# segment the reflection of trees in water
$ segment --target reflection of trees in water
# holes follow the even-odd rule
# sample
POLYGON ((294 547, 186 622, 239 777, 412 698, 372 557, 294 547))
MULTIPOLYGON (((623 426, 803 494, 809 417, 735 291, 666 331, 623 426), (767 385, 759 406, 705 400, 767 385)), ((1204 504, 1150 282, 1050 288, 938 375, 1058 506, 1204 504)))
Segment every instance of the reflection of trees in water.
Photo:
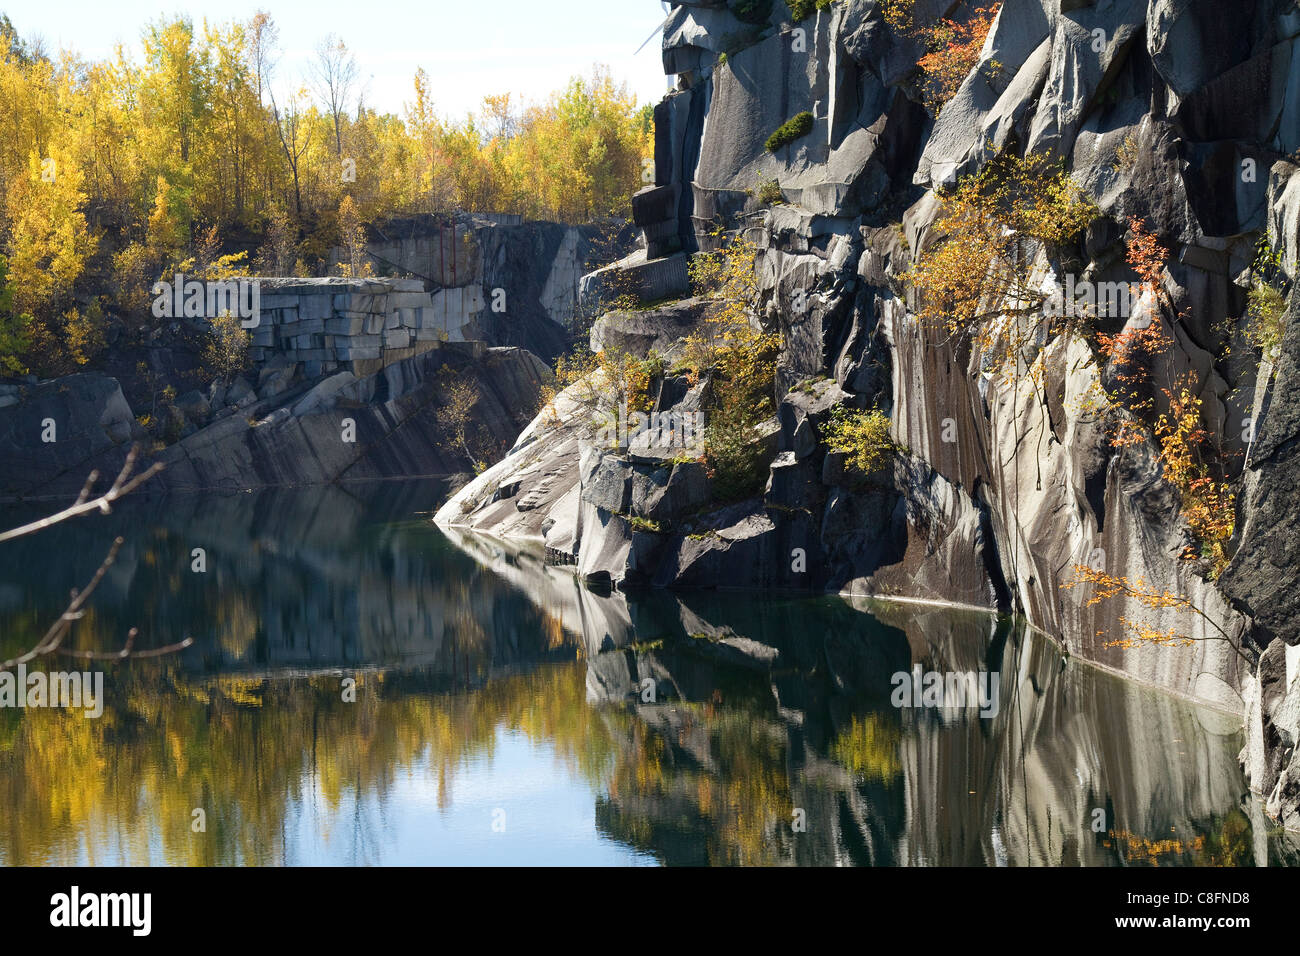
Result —
MULTIPOLYGON (((61 712, 0 710, 0 862, 78 862, 275 863, 309 859, 324 838, 351 863, 382 861, 394 781, 418 773, 441 809, 451 808, 470 763, 491 755, 502 732, 516 732, 557 755, 558 770, 592 787, 600 831, 669 863, 1243 863, 1255 860, 1253 821, 1234 808, 1241 791, 1233 738, 1207 733, 1192 709, 1061 660, 1054 650, 988 618, 922 608, 856 610, 841 600, 736 599, 718 595, 597 596, 565 574, 480 540, 469 558, 410 516, 418 494, 387 487, 377 501, 337 489, 161 506, 152 516, 114 516, 89 528, 118 534, 110 519, 153 524, 151 535, 138 534, 77 635, 83 646, 113 646, 125 619, 163 637, 188 621, 201 641, 178 662, 108 670, 109 705, 99 721, 61 712), (893 710, 890 676, 915 662, 937 670, 1000 672, 999 716, 893 710), (188 572, 190 547, 208 547, 208 577, 188 572), (361 680, 355 704, 342 702, 340 676, 361 680), (1095 835, 1088 826, 1093 807, 1106 809, 1106 831, 1095 835), (189 830, 195 807, 206 810, 207 834, 189 830), (655 679, 658 703, 641 700, 640 681, 655 679), (808 820, 805 833, 792 828, 796 809, 808 820)), ((42 582, 39 555, 5 553, 0 579, 24 581, 23 593, 0 592, 4 631, 24 641, 66 591, 62 581, 42 582)), ((79 537, 55 548, 61 554, 91 553, 79 537)))
MULTIPOLYGON (((201 680, 159 672, 106 683, 117 691, 99 721, 57 711, 0 711, 0 861, 13 864, 74 863, 83 847, 91 863, 159 862, 194 864, 277 863, 312 858, 315 842, 326 839, 352 863, 376 863, 384 859, 388 798, 398 777, 417 772, 442 809, 454 806, 458 781, 473 762, 492 756, 501 733, 514 732, 555 753, 559 771, 587 783, 596 793, 597 826, 607 835, 675 864, 905 863, 904 845, 922 839, 931 821, 904 807, 910 731, 896 714, 842 709, 825 729, 813 725, 838 707, 813 704, 797 722, 742 696, 730 701, 588 704, 583 663, 575 661, 493 679, 468 692, 431 691, 421 675, 360 674, 356 703, 343 703, 337 675, 283 681, 230 677, 201 680), (193 808, 206 809, 207 834, 190 832, 193 808), (796 808, 806 811, 808 831, 795 834, 791 818, 796 808)), ((1116 828, 1073 852, 1087 862, 1237 864, 1254 862, 1250 824, 1240 812, 1196 820, 1176 835, 1116 828)), ((942 827, 985 827, 987 819, 978 805, 948 818, 942 827)))
POLYGON ((713 617, 732 626, 704 626, 699 613, 711 602, 682 597, 676 636, 659 615, 655 642, 591 658, 605 688, 617 688, 617 654, 634 656, 627 674, 666 673, 671 687, 698 702, 687 707, 637 707, 638 717, 659 739, 632 742, 651 756, 649 777, 613 788, 598 804, 598 822, 607 833, 674 863, 1153 865, 1248 865, 1267 860, 1300 862, 1294 840, 1256 830, 1264 821, 1245 793, 1235 758, 1240 739, 1219 717, 1064 660, 1052 645, 986 616, 937 609, 879 608, 875 624, 844 617, 839 607, 773 603, 713 617), (895 709, 887 703, 891 675, 917 662, 927 671, 999 674, 999 710, 987 720, 970 708, 895 709), (746 636, 781 652, 771 668, 736 653, 746 636), (695 723, 689 715, 713 711, 708 701, 724 687, 725 717, 695 723), (757 766, 718 758, 743 740, 757 766), (801 810, 808 829, 796 834, 790 811, 801 810), (1096 808, 1104 809, 1105 830, 1093 833, 1096 808))
POLYGON ((586 706, 582 668, 576 662, 491 681, 473 692, 436 694, 411 689, 412 677, 392 679, 382 674, 360 674, 355 704, 343 702, 338 676, 276 681, 226 677, 192 682, 183 676, 136 676, 110 701, 99 721, 59 711, 0 711, 0 860, 8 864, 73 863, 84 846, 92 863, 153 862, 212 864, 293 862, 298 856, 295 814, 307 814, 308 832, 345 829, 352 862, 376 862, 381 856, 386 798, 399 774, 424 766, 440 807, 452 806, 457 777, 473 759, 491 755, 501 731, 520 732, 533 742, 554 744, 567 772, 595 783, 608 779, 616 760, 615 744, 598 711, 586 706), (191 812, 198 806, 206 811, 207 834, 191 833, 191 812))
MULTIPOLYGON (((491 756, 502 731, 516 732, 556 753, 561 770, 620 803, 648 808, 642 820, 660 816, 664 803, 679 805, 686 833, 701 837, 705 861, 716 863, 774 863, 786 858, 793 801, 786 729, 767 715, 711 703, 632 707, 588 705, 582 664, 575 662, 494 679, 467 693, 431 693, 417 689, 417 676, 360 675, 356 704, 343 703, 337 676, 284 681, 226 677, 197 681, 180 674, 140 674, 118 687, 99 721, 57 711, 0 711, 0 859, 9 864, 71 863, 84 846, 92 863, 161 862, 184 864, 282 863, 311 855, 294 841, 309 833, 346 847, 348 862, 371 863, 383 859, 385 799, 398 776, 419 768, 443 809, 453 805, 458 777, 473 760, 491 756), (205 808, 207 834, 191 833, 191 811, 205 808)), ((651 842, 654 828, 631 813, 623 818, 636 833, 616 834, 635 843, 651 842)))

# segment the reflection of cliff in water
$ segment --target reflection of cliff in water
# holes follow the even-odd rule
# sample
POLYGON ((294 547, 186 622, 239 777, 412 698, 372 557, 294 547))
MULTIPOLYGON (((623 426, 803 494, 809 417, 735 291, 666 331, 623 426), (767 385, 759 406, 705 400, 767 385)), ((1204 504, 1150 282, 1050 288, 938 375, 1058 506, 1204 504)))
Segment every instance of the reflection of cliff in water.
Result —
POLYGON ((62 525, 0 548, 0 581, 16 583, 0 585, 0 617, 21 623, 6 630, 4 648, 14 649, 41 631, 66 602, 68 589, 88 581, 116 533, 126 538, 118 560, 95 595, 93 616, 78 627, 80 647, 116 648, 131 625, 140 627, 143 642, 166 644, 188 634, 198 643, 178 658, 183 670, 282 674, 372 666, 426 667, 464 679, 513 662, 549 659, 559 628, 518 589, 509 586, 452 547, 418 515, 438 505, 442 489, 437 482, 393 483, 314 487, 222 496, 176 496, 127 502, 111 515, 62 525), (192 571, 196 548, 204 549, 205 572, 192 571))
MULTIPOLYGON (((872 603, 856 609, 840 598, 786 600, 700 593, 602 596, 576 586, 566 571, 539 568, 547 608, 578 633, 587 652, 589 698, 623 705, 638 718, 624 748, 653 756, 651 771, 601 797, 597 816, 606 831, 671 863, 1054 865, 1156 864, 1241 865, 1300 861, 1296 838, 1270 828, 1243 782, 1236 757, 1242 742, 1237 718, 1199 708, 1065 659, 1053 644, 991 615, 954 609, 872 603), (987 720, 972 709, 897 709, 890 701, 892 674, 921 670, 999 674, 998 712, 987 720), (563 595, 572 595, 568 610, 558 609, 563 595)), ((541 559, 489 539, 449 532, 461 546, 507 578, 541 559)))
POLYGON ((600 595, 527 547, 437 530, 424 516, 442 499, 440 487, 414 482, 129 502, 112 515, 61 526, 0 548, 0 654, 29 645, 94 570, 115 533, 128 541, 75 638, 81 646, 116 647, 132 624, 154 645, 193 635, 197 645, 175 658, 108 668, 108 705, 100 721, 58 711, 0 710, 0 863, 161 862, 191 863, 382 862, 394 857, 394 793, 413 779, 436 816, 455 812, 506 735, 554 756, 555 772, 576 789, 603 836, 669 863, 919 864, 1236 863, 1296 860, 1293 838, 1269 833, 1239 775, 1237 722, 1063 660, 1053 646, 987 616, 950 610, 708 593, 600 595), (986 720, 964 709, 900 711, 890 704, 891 676, 913 668, 998 673, 998 712, 986 720), (208 809, 209 832, 197 839, 189 825, 196 805, 208 809), (360 681, 356 704, 340 699, 342 676, 360 681), (205 549, 206 572, 191 571, 194 548, 205 549))

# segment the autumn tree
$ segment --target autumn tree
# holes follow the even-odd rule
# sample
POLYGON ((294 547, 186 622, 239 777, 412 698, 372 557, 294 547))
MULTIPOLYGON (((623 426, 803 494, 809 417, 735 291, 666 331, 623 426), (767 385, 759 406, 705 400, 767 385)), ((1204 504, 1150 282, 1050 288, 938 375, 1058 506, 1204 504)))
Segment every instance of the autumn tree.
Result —
POLYGON ((756 428, 774 413, 776 360, 781 344, 780 334, 764 330, 753 311, 756 288, 755 263, 759 249, 742 235, 723 240, 718 250, 693 256, 689 269, 694 292, 708 302, 702 319, 687 339, 683 365, 693 378, 709 375, 711 400, 706 410, 706 456, 718 493, 725 498, 738 498, 753 492, 761 479, 763 466, 756 428))
MULTIPOLYGON (((926 106, 937 116, 957 92, 969 74, 978 66, 983 48, 1001 5, 991 5, 967 10, 962 16, 940 17, 929 23, 920 22, 915 18, 915 0, 883 0, 880 6, 884 20, 900 34, 920 42, 927 51, 917 63, 922 75, 921 93, 926 106)), ((994 74, 1000 69, 1000 63, 992 60, 987 67, 994 74)))
POLYGON ((340 241, 345 260, 340 264, 341 275, 349 277, 360 277, 372 274, 372 268, 366 254, 366 232, 358 211, 350 196, 345 195, 338 210, 340 241))
POLYGON ((867 476, 890 462, 897 448, 892 438, 890 418, 877 407, 866 411, 850 409, 838 404, 831 411, 829 418, 821 427, 821 434, 829 450, 845 455, 848 466, 859 475, 867 476))
POLYGON ((14 309, 14 286, 8 275, 7 259, 0 255, 0 372, 15 375, 25 372, 23 357, 30 343, 29 330, 31 317, 14 309))
POLYGON ((84 348, 91 348, 95 337, 82 334, 85 318, 74 302, 74 287, 98 246, 98 237, 92 233, 84 213, 87 197, 81 188, 83 176, 77 166, 60 154, 45 161, 32 153, 25 170, 8 183, 6 202, 8 275, 12 286, 12 308, 19 314, 31 315, 32 352, 49 371, 65 371, 87 355, 84 350, 74 354, 67 344, 69 333, 74 332, 84 348))
POLYGON ((1216 577, 1225 569, 1230 559, 1228 547, 1235 531, 1235 497, 1222 475, 1217 473, 1214 464, 1216 457, 1210 448, 1211 434, 1203 422, 1201 397, 1193 392, 1195 376, 1189 373, 1171 388, 1162 390, 1170 407, 1156 419, 1154 430, 1160 449, 1159 459, 1164 477, 1178 491, 1181 513, 1196 544, 1184 557, 1201 557, 1207 561, 1209 577, 1216 577))
POLYGON ((243 327, 239 316, 224 313, 213 318, 202 352, 202 360, 205 367, 214 377, 229 385, 236 375, 248 366, 249 358, 250 333, 243 327))
POLYGON ((318 45, 311 71, 317 94, 330 120, 334 135, 336 156, 343 157, 343 123, 354 95, 358 74, 358 68, 355 59, 341 38, 331 33, 318 45))
MULTIPOLYGON (((322 273, 340 239, 340 208, 347 195, 361 224, 393 217, 467 209, 506 212, 576 223, 627 208, 652 148, 649 114, 604 70, 576 79, 563 90, 532 104, 504 93, 486 97, 478 114, 455 119, 437 115, 427 74, 416 72, 416 98, 404 116, 389 115, 364 103, 352 54, 338 35, 323 41, 309 76, 291 76, 280 64, 280 29, 261 11, 248 19, 197 24, 185 16, 162 17, 144 25, 137 54, 122 44, 101 61, 88 61, 69 51, 54 59, 3 22, 0 41, 0 241, 14 300, 6 328, 23 327, 29 364, 44 375, 70 370, 91 357, 109 331, 104 323, 121 320, 130 347, 152 330, 149 289, 186 263, 203 273, 220 257, 204 246, 213 229, 244 246, 228 255, 259 253, 257 268, 283 275, 322 273)), ((229 272, 245 268, 231 259, 229 272)))
POLYGON ((1004 359, 1013 354, 1047 322, 1056 332, 1058 321, 1044 313, 1050 295, 1043 285, 1039 252, 1055 252, 1075 240, 1098 214, 1096 207, 1057 162, 1035 153, 1023 158, 1004 152, 939 196, 940 213, 931 228, 929 243, 903 278, 914 289, 916 318, 927 326, 956 339, 974 342, 986 350, 997 350, 1004 359))
POLYGON ((1254 664, 1237 641, 1212 617, 1185 597, 1151 584, 1141 577, 1134 579, 1114 574, 1081 563, 1073 567, 1073 577, 1060 586, 1064 589, 1084 589, 1087 593, 1083 606, 1090 607, 1116 600, 1127 600, 1151 611, 1172 612, 1189 621, 1196 619, 1203 621, 1214 633, 1207 637, 1195 638, 1188 632, 1193 629, 1186 626, 1161 629, 1143 618, 1119 617, 1124 634, 1107 641, 1105 646, 1134 648, 1146 645, 1164 647, 1185 647, 1194 645, 1198 640, 1221 641, 1227 643, 1247 664, 1254 664))
POLYGON ((435 413, 436 420, 447 439, 461 451, 476 473, 481 473, 486 467, 479 430, 473 428, 473 413, 479 399, 479 392, 473 380, 467 375, 445 370, 438 380, 443 401, 435 413))
POLYGON ((266 230, 266 240, 256 255, 256 267, 259 274, 275 276, 286 276, 292 274, 297 254, 297 240, 296 229, 283 205, 276 205, 271 209, 266 230))

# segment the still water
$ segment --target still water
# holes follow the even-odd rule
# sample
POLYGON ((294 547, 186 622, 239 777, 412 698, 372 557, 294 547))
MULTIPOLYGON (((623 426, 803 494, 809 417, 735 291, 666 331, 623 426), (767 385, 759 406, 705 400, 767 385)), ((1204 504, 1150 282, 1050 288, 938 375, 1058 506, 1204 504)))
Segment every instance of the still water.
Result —
MULTIPOLYGON (((630 596, 593 593, 525 547, 437 530, 428 519, 445 495, 439 482, 404 482, 129 501, 115 510, 0 546, 0 660, 33 645, 120 534, 126 542, 70 642, 77 649, 117 649, 134 625, 142 648, 194 637, 194 646, 169 658, 105 664, 44 657, 29 668, 104 671, 104 713, 92 719, 79 710, 0 708, 0 864, 350 864, 1251 865, 1300 861, 1296 838, 1272 828, 1248 793, 1235 757, 1243 745, 1238 721, 1095 671, 1007 621, 969 612, 819 598, 655 592, 630 596), (897 707, 902 677, 919 672, 970 673, 996 691, 996 706, 897 707)), ((0 514, 4 527, 40 512, 12 508, 0 514)))

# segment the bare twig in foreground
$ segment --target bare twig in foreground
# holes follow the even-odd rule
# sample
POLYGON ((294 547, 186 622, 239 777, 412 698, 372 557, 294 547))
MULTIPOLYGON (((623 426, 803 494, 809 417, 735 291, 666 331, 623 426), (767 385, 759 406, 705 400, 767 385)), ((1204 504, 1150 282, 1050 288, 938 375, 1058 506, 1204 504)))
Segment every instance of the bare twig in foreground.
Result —
POLYGON ((6 532, 0 532, 0 542, 30 534, 71 518, 97 510, 104 514, 110 513, 112 503, 142 484, 165 467, 160 461, 134 477, 130 476, 140 449, 138 444, 131 449, 117 478, 107 492, 91 500, 90 495, 99 475, 98 471, 92 471, 76 502, 62 511, 6 532))
MULTIPOLYGON (((84 588, 72 590, 70 603, 37 644, 21 655, 0 663, 0 670, 23 664, 37 657, 57 652, 65 655, 88 660, 117 660, 159 657, 184 649, 193 643, 192 637, 160 648, 141 651, 133 650, 138 628, 131 628, 125 645, 120 651, 108 652, 67 650, 60 647, 74 624, 83 617, 89 599, 115 561, 125 539, 116 537, 105 558, 84 588)), ((4 533, 0 533, 0 542, 32 533, 77 516, 97 510, 105 514, 110 513, 112 503, 142 484, 164 467, 162 463, 156 463, 135 477, 131 476, 139 450, 137 444, 129 452, 121 472, 107 492, 92 499, 91 495, 99 472, 92 471, 75 504, 55 514, 4 533)))

